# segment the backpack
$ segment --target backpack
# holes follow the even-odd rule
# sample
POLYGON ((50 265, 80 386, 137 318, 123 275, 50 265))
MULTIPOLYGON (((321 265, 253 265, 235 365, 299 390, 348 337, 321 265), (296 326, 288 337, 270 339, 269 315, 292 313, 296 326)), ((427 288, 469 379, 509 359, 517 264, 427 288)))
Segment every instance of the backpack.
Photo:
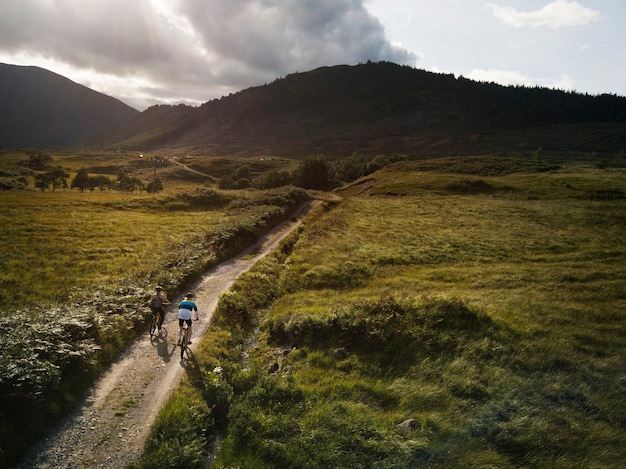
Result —
POLYGON ((163 306, 163 297, 159 295, 155 295, 152 299, 152 305, 151 305, 153 309, 161 309, 163 306))

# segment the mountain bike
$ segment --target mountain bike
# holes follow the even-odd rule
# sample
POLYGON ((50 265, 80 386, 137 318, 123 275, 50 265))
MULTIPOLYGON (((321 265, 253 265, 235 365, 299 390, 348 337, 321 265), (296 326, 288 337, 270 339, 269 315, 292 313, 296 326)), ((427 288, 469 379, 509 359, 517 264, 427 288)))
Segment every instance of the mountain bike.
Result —
POLYGON ((155 311, 152 315, 149 332, 150 332, 150 337, 153 337, 155 331, 160 320, 161 314, 159 311, 155 311))
POLYGON ((159 327, 159 323, 162 326, 164 311, 160 310, 155 310, 152 314, 152 318, 151 320, 149 332, 150 332, 150 337, 154 337, 153 336, 157 328, 159 329, 159 335, 161 331, 161 327, 159 327))
POLYGON ((189 328, 186 322, 183 326, 183 332, 180 346, 181 348, 180 354, 181 360, 183 359, 186 351, 188 347, 188 343, 190 338, 189 333, 189 328))

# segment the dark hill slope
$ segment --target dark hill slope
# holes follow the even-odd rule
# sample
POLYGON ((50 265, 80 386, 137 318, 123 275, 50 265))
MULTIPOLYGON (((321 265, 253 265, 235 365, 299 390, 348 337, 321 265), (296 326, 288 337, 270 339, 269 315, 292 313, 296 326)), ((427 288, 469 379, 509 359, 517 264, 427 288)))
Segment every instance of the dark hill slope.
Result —
POLYGON ((52 72, 38 67, 0 64, 0 145, 9 148, 26 147, 49 148, 77 146, 109 131, 113 128, 126 125, 141 113, 116 99, 97 92, 52 72))
POLYGON ((524 152, 555 149, 582 152, 617 152, 626 145, 626 98, 608 95, 592 96, 538 88, 509 87, 472 81, 383 62, 348 66, 323 67, 309 72, 293 74, 267 85, 250 88, 220 99, 207 102, 198 108, 158 106, 149 109, 114 142, 115 146, 142 148, 169 146, 194 149, 210 154, 258 154, 300 156, 322 153, 328 156, 345 156, 357 151, 362 153, 463 154, 494 151, 524 152))

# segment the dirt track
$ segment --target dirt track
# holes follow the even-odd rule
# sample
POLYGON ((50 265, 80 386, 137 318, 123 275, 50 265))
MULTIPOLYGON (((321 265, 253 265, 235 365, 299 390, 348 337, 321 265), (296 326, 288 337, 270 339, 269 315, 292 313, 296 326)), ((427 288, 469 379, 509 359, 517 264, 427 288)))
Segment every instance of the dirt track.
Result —
MULTIPOLYGON (((186 362, 180 360, 180 349, 175 345, 178 327, 175 309, 172 305, 168 311, 161 336, 150 339, 147 332, 130 345, 126 351, 94 385, 76 411, 61 423, 53 435, 33 447, 25 459, 17 468, 122 468, 140 456, 149 431, 160 409, 176 386, 184 371, 186 362)), ((194 343, 190 349, 195 350, 198 339, 206 330, 221 293, 228 290, 237 277, 252 267, 256 262, 274 249, 282 239, 295 229, 302 220, 317 203, 309 201, 289 221, 281 225, 238 256, 217 266, 206 273, 192 288, 195 293, 201 320, 194 323, 194 343)), ((170 298, 174 305, 183 298, 170 298)))

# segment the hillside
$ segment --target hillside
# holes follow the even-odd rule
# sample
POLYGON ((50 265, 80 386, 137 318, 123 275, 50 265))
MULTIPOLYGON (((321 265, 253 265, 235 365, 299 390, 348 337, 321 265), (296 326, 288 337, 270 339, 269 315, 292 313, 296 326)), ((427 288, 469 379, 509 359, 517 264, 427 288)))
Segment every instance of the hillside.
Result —
POLYGON ((626 97, 607 95, 592 96, 541 88, 506 87, 490 83, 480 83, 448 74, 438 74, 385 62, 352 66, 338 65, 288 75, 269 84, 249 88, 222 98, 209 101, 198 107, 157 105, 140 113, 113 98, 103 95, 43 69, 0 64, 0 146, 14 147, 120 149, 146 151, 160 149, 172 154, 195 154, 213 156, 238 155, 245 156, 268 155, 301 158, 315 154, 337 159, 353 154, 372 155, 397 153, 425 157, 473 155, 489 153, 510 156, 538 156, 566 160, 588 156, 608 160, 623 154, 626 143, 626 97))
POLYGON ((75 147, 93 139, 98 135, 106 134, 110 129, 128 124, 139 112, 116 99, 97 92, 59 75, 38 67, 21 66, 0 64, 0 146, 8 148, 31 147, 42 148, 75 147))
POLYGON ((110 147, 139 149, 165 147, 211 155, 268 155, 304 157, 313 154, 342 158, 356 152, 363 154, 405 153, 421 156, 440 156, 503 152, 510 155, 533 155, 540 147, 542 152, 615 154, 626 147, 626 98, 608 95, 592 96, 538 88, 506 87, 438 74, 389 63, 368 63, 355 66, 323 67, 309 72, 292 74, 266 85, 250 88, 220 99, 210 101, 197 108, 182 106, 156 106, 147 110, 115 140, 102 143, 110 147))

